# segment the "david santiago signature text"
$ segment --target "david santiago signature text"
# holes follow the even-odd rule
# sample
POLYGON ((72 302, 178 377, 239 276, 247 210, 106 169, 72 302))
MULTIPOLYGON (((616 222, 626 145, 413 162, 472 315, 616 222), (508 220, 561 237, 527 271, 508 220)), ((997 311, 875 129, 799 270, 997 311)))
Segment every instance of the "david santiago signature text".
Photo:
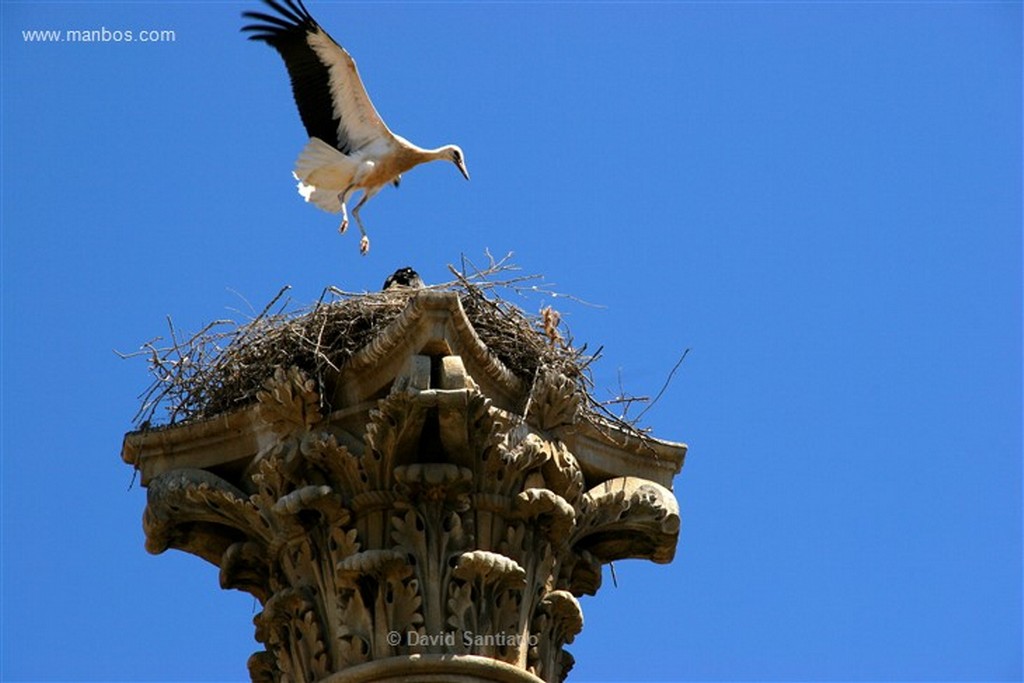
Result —
POLYGON ((429 647, 434 646, 453 647, 457 644, 467 647, 518 647, 524 643, 532 647, 537 645, 538 637, 534 634, 526 636, 516 633, 505 633, 483 634, 466 631, 451 631, 433 634, 426 634, 413 631, 402 632, 390 631, 387 635, 387 643, 392 646, 404 645, 412 647, 429 647))

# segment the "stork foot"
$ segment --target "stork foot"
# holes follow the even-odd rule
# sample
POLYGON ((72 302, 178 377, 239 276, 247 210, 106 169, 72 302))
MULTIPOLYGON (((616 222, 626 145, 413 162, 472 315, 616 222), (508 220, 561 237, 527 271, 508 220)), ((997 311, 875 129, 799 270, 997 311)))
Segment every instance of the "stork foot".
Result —
POLYGON ((348 228, 349 222, 346 215, 341 222, 338 230, 339 234, 345 234, 348 228))
POLYGON ((360 244, 360 251, 361 255, 367 255, 370 247, 370 242, 367 236, 365 234, 361 237, 360 244))

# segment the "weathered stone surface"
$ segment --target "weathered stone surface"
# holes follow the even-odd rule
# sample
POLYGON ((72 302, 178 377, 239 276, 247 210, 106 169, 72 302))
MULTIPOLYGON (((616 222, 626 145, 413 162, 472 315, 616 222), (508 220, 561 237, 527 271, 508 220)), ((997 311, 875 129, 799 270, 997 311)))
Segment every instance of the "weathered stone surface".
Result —
POLYGON ((220 566, 222 587, 250 591, 264 607, 254 620, 257 640, 266 647, 248 662, 256 681, 484 680, 495 681, 562 681, 573 663, 564 648, 583 627, 578 597, 598 590, 601 564, 626 557, 671 562, 681 521, 670 481, 683 463, 685 445, 638 438, 609 426, 600 429, 580 420, 580 399, 572 382, 547 374, 527 386, 489 354, 466 319, 456 296, 425 291, 344 368, 326 401, 316 383, 296 369, 279 369, 266 383, 256 406, 199 423, 126 435, 123 459, 139 468, 150 495, 143 521, 150 553, 177 547, 220 566))

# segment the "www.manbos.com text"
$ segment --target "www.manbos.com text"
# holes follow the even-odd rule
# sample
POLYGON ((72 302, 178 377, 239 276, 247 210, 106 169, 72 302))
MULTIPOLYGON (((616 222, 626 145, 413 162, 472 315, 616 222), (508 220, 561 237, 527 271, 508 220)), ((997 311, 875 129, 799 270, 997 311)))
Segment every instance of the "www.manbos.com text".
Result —
POLYGON ((103 26, 93 29, 22 29, 23 42, 56 43, 167 43, 176 41, 176 34, 174 30, 168 29, 111 29, 103 26))

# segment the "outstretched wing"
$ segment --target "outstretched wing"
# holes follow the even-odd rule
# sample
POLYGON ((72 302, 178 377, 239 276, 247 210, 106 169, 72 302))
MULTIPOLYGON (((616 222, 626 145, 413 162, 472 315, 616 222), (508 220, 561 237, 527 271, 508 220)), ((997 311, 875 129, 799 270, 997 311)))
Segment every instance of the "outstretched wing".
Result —
POLYGON ((279 16, 256 12, 245 12, 242 16, 260 22, 243 26, 242 31, 251 32, 249 39, 263 41, 277 50, 283 58, 290 76, 293 93, 302 121, 310 137, 317 137, 347 154, 368 144, 375 139, 391 134, 370 100, 351 56, 318 25, 300 0, 264 0, 279 16))

